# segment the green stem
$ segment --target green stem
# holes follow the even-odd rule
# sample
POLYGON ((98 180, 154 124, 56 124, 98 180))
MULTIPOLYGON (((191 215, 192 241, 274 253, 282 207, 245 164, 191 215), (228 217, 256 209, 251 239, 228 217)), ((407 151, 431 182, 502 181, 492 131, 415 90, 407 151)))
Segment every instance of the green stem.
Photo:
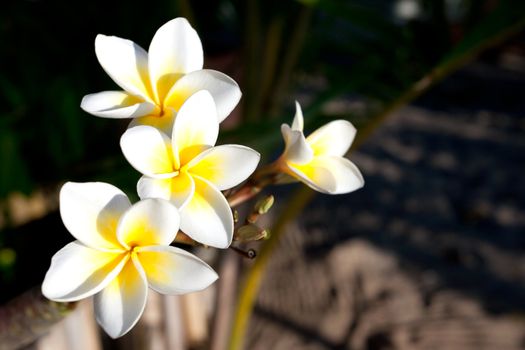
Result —
POLYGON ((245 67, 244 72, 244 103, 243 101, 244 114, 248 120, 256 121, 258 117, 256 102, 258 91, 258 87, 260 80, 260 17, 259 4, 257 0, 248 0, 246 3, 246 29, 245 44, 244 61, 245 67))
POLYGON ((276 222, 271 230, 272 233, 270 238, 264 245, 247 274, 242 286, 242 291, 237 306, 235 317, 235 321, 230 340, 229 350, 241 349, 243 345, 244 337, 255 298, 259 289, 267 264, 281 237, 285 231, 285 227, 287 223, 300 213, 309 201, 313 198, 314 192, 306 188, 301 188, 292 198, 287 204, 287 208, 276 222))
POLYGON ((287 46, 284 57, 281 70, 275 85, 272 103, 270 106, 269 113, 270 116, 276 116, 282 103, 283 96, 288 86, 295 66, 301 52, 308 29, 313 10, 312 6, 303 6, 294 25, 294 30, 287 46))
POLYGON ((262 63, 261 75, 260 80, 261 80, 255 102, 255 108, 258 115, 262 109, 263 110, 269 98, 270 91, 272 90, 272 84, 276 78, 276 71, 279 54, 279 49, 281 45, 284 22, 282 17, 278 16, 272 20, 267 31, 265 41, 266 41, 264 53, 264 59, 262 63))

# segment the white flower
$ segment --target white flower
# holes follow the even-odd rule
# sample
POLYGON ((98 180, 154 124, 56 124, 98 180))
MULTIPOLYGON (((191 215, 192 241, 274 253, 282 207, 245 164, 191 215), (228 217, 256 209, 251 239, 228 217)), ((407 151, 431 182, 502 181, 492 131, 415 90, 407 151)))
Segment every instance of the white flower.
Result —
POLYGON ((200 91, 191 96, 181 107, 175 120, 171 134, 171 139, 164 133, 150 126, 138 126, 128 129, 123 135, 120 142, 123 153, 132 166, 144 175, 138 182, 137 189, 140 198, 161 198, 169 200, 179 208, 181 216, 181 230, 195 240, 204 244, 224 249, 230 245, 233 235, 233 219, 232 212, 226 199, 220 191, 234 187, 244 181, 256 168, 261 156, 257 152, 247 147, 238 145, 223 145, 214 147, 218 136, 219 125, 216 117, 217 113, 212 95, 206 91, 200 91))
POLYGON ((177 294, 200 290, 207 287, 217 279, 216 273, 205 263, 193 255, 177 248, 169 246, 179 229, 179 215, 177 209, 167 201, 160 199, 151 199, 140 201, 132 206, 125 194, 115 187, 104 183, 74 183, 68 182, 62 188, 60 194, 60 213, 65 226, 77 240, 67 245, 54 255, 42 286, 42 292, 47 298, 57 301, 75 301, 94 295, 95 314, 98 322, 111 337, 120 337, 130 330, 138 320, 144 309, 149 286, 160 293, 177 294))
POLYGON ((285 150, 281 158, 282 166, 282 171, 296 178, 315 190, 326 194, 338 194, 347 193, 363 187, 364 183, 363 177, 357 167, 349 160, 343 157, 348 150, 356 134, 356 130, 351 123, 345 120, 335 120, 321 127, 305 138, 303 131, 303 117, 300 105, 296 101, 296 113, 291 127, 285 124, 280 127, 285 143, 285 150))
POLYGON ((80 107, 87 112, 100 117, 115 118, 135 118, 131 125, 151 125, 166 131, 170 130, 174 115, 189 96, 200 90, 209 90, 217 105, 219 122, 226 118, 236 105, 241 97, 241 92, 236 82, 224 74, 213 70, 203 69, 203 48, 197 33, 184 18, 177 18, 168 22, 158 29, 151 42, 147 52, 132 41, 113 36, 97 35, 95 42, 95 49, 98 60, 105 71, 124 91, 107 91, 84 96, 80 107))

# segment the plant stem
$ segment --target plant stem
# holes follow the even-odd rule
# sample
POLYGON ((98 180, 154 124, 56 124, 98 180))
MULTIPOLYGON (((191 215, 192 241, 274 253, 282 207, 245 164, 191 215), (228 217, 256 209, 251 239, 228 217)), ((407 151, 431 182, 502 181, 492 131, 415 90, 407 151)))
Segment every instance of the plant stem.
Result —
POLYGON ((262 63, 260 83, 254 103, 254 108, 257 115, 257 121, 259 118, 259 114, 266 106, 266 104, 270 98, 270 92, 272 88, 272 84, 276 78, 276 71, 284 24, 283 18, 278 14, 270 23, 267 31, 265 40, 264 59, 262 63))
POLYGON ((33 342, 46 332, 59 321, 61 320, 75 308, 77 304, 75 302, 65 303, 54 302, 44 297, 41 293, 40 286, 37 286, 12 300, 8 303, 0 308, 0 349, 15 349, 20 348, 33 342))
POLYGON ((264 188, 272 184, 275 184, 281 171, 281 159, 279 158, 278 160, 256 171, 248 180, 245 184, 234 192, 228 195, 227 197, 230 207, 235 207, 259 194, 264 188))
POLYGON ((286 205, 287 209, 283 213, 271 229, 272 234, 269 239, 263 246, 257 258, 245 276, 244 282, 242 284, 240 297, 238 300, 235 317, 235 321, 230 340, 229 350, 241 349, 243 344, 244 338, 252 308, 264 274, 267 265, 272 253, 275 249, 285 231, 285 226, 304 209, 307 204, 314 196, 314 192, 307 188, 300 188, 292 197, 286 205))
POLYGON ((244 65, 244 85, 244 103, 243 101, 244 116, 249 120, 256 121, 258 117, 256 101, 258 92, 258 87, 260 83, 260 50, 261 30, 259 4, 258 0, 246 0, 246 34, 245 38, 244 65))
POLYGON ((275 84, 274 92, 269 111, 269 116, 276 116, 280 107, 282 104, 283 95, 288 87, 290 79, 304 43, 312 14, 313 11, 312 6, 303 6, 300 11, 294 26, 294 30, 290 39, 289 40, 290 45, 287 48, 283 60, 282 68, 275 84))

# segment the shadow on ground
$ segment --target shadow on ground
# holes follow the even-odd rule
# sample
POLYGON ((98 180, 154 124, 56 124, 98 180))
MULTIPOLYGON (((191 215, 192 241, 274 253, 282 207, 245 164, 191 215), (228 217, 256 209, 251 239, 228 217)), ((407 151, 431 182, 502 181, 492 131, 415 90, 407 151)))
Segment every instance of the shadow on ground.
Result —
POLYGON ((398 112, 351 158, 362 169, 366 182, 365 188, 350 195, 330 197, 319 195, 290 229, 269 268, 253 319, 248 349, 525 349, 525 183, 522 179, 525 161, 525 126, 523 94, 525 90, 525 74, 478 62, 455 74, 413 105, 398 112))

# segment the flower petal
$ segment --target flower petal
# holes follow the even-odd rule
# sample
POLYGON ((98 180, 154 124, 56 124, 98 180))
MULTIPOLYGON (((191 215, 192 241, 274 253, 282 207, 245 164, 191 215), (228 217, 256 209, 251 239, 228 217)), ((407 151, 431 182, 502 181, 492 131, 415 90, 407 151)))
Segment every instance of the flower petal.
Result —
POLYGON ((123 249, 117 240, 116 233, 117 224, 120 217, 131 205, 126 195, 120 190, 114 186, 109 184, 98 182, 78 183, 68 182, 62 186, 60 193, 60 212, 62 220, 66 228, 73 236, 84 244, 93 248, 101 250, 119 250, 123 249))
POLYGON ((227 248, 231 243, 233 235, 233 215, 226 199, 222 193, 211 184, 201 178, 194 176, 195 186, 195 192, 192 198, 185 207, 181 208, 181 230, 195 240, 203 244, 219 248, 227 248))
POLYGON ((189 172, 207 180, 213 184, 218 190, 225 190, 233 187, 239 184, 248 178, 256 168, 260 159, 260 154, 250 148, 239 145, 223 145, 211 148, 201 153, 187 165, 189 172))
POLYGON ((349 122, 345 120, 335 120, 321 127, 308 136, 306 140, 312 149, 315 156, 319 156, 323 155, 330 156, 338 156, 340 157, 345 155, 353 141, 356 133, 355 127, 349 122))
POLYGON ((309 164, 300 166, 288 164, 292 175, 299 179, 312 188, 320 192, 330 194, 340 194, 352 192, 364 186, 364 180, 358 168, 349 160, 345 158, 332 156, 325 156, 321 157, 315 157, 309 164))
POLYGON ((146 273, 148 281, 150 287, 159 292, 165 294, 181 294, 201 290, 206 288, 216 280, 218 276, 213 269, 204 262, 195 256, 181 249, 169 246, 151 246, 140 248, 137 254, 138 258, 146 273))
POLYGON ((173 126, 176 113, 174 109, 169 107, 165 107, 162 115, 153 114, 132 119, 127 129, 142 125, 151 126, 168 135, 172 133, 173 126))
POLYGON ((179 210, 183 208, 189 201, 193 197, 195 190, 195 183, 192 177, 186 172, 180 172, 177 177, 172 178, 172 182, 171 193, 170 201, 179 208, 179 210))
POLYGON ((167 179, 156 179, 143 176, 139 181, 137 185, 137 190, 138 194, 141 199, 148 198, 160 198, 168 200, 178 208, 180 209, 192 198, 195 188, 194 180, 185 172, 180 172, 177 176, 167 179))
POLYGON ((95 38, 95 51, 99 62, 108 75, 122 88, 133 95, 141 96, 146 101, 153 102, 149 80, 148 65, 148 55, 146 51, 132 41, 113 36, 107 36, 100 34, 95 38))
POLYGON ((175 171, 177 167, 174 161, 170 145, 171 141, 167 135, 160 131, 150 126, 137 126, 128 129, 121 137, 120 144, 123 154, 130 164, 138 171, 145 175, 152 177, 167 176, 175 171))
POLYGON ((175 120, 172 135, 172 141, 173 153, 179 156, 180 166, 187 164, 193 158, 204 150, 215 145, 218 136, 219 126, 215 104, 212 96, 208 91, 202 90, 189 97, 180 109, 175 120))
POLYGON ((109 336, 116 338, 125 334, 136 324, 143 312, 146 304, 148 288, 145 273, 136 258, 131 258, 126 264, 118 276, 106 287, 94 297, 94 308, 97 321, 109 336))
POLYGON ((161 179, 153 178, 146 176, 142 176, 139 180, 137 184, 137 192, 140 199, 153 198, 159 198, 169 200, 171 196, 171 178, 161 179))
POLYGON ((142 101, 142 100, 123 91, 105 91, 84 96, 81 103, 81 108, 85 111, 95 116, 107 118, 134 118, 144 116, 155 112, 158 107, 151 103, 142 101))
POLYGON ((305 164, 312 160, 313 156, 313 152, 311 148, 308 144, 302 132, 297 130, 293 130, 286 124, 281 125, 281 130, 285 143, 285 150, 283 156, 287 162, 291 162, 295 164, 305 164))
POLYGON ((314 167, 309 164, 305 165, 299 165, 287 164, 288 168, 287 173, 305 184, 316 191, 327 194, 329 194, 336 189, 335 180, 333 176, 330 171, 324 168, 314 167))
POLYGON ((230 77, 220 72, 214 70, 204 69, 189 73, 179 79, 170 90, 164 101, 164 106, 168 106, 179 110, 188 97, 201 90, 206 90, 210 92, 216 105, 218 117, 218 121, 221 122, 229 115, 238 103, 242 95, 238 84, 230 77))
POLYGON ((85 246, 78 240, 67 245, 57 252, 52 258, 50 267, 46 274, 42 287, 42 291, 43 295, 52 300, 59 301, 76 301, 90 296, 98 292, 113 280, 120 271, 126 262, 127 253, 114 253, 101 251, 85 246))
POLYGON ((201 42, 197 33, 185 18, 176 18, 168 22, 158 29, 153 38, 149 47, 149 70, 151 81, 157 96, 157 101, 162 101, 175 81, 182 75, 203 68, 203 51, 201 42))
POLYGON ((167 200, 161 199, 145 199, 136 203, 123 214, 119 222, 117 230, 117 236, 122 245, 129 249, 138 246, 155 245, 159 244, 164 245, 168 245, 172 243, 179 229, 180 217, 177 208, 167 200))
POLYGON ((304 120, 302 111, 300 105, 297 101, 295 101, 296 111, 293 122, 291 128, 292 130, 296 130, 302 132, 303 132, 304 124, 304 120))

